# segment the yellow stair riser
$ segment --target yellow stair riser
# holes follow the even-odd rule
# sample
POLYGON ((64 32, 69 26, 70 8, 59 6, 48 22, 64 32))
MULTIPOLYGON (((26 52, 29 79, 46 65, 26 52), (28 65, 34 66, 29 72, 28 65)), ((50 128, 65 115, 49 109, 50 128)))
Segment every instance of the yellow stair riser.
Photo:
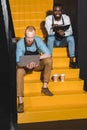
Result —
POLYGON ((25 97, 24 99, 25 107, 24 105, 25 111, 26 112, 31 111, 36 110, 34 111, 45 110, 43 111, 48 110, 57 109, 62 108, 60 109, 69 108, 73 108, 82 107, 86 106, 87 108, 87 94, 83 93, 84 94, 80 93, 82 94, 70 94, 66 95, 65 93, 65 95, 61 95, 47 96, 39 96, 25 97))
MULTIPOLYGON (((83 84, 84 84, 83 80, 79 80, 75 81, 76 80, 72 81, 66 81, 63 83, 59 81, 56 83, 53 82, 49 82, 48 87, 54 94, 58 94, 59 95, 64 93, 68 93, 71 94, 69 93, 83 92, 83 84)), ((41 94, 41 89, 43 84, 41 82, 35 83, 32 82, 32 83, 27 82, 27 84, 25 81, 24 86, 24 96, 40 96, 41 94)))
POLYGON ((46 11, 50 10, 51 12, 52 10, 52 8, 49 3, 48 5, 46 4, 42 4, 44 5, 40 6, 37 4, 36 3, 35 8, 33 4, 26 4, 28 5, 24 4, 22 5, 12 5, 11 7, 12 13, 17 12, 18 13, 19 11, 19 16, 21 12, 26 12, 24 13, 28 12, 32 12, 30 13, 35 12, 41 13, 42 12, 44 14, 48 13, 46 11))
POLYGON ((24 20, 26 19, 21 20, 19 19, 20 20, 15 20, 13 21, 14 23, 15 28, 19 28, 19 27, 23 28, 29 25, 32 25, 36 27, 34 28, 40 29, 41 25, 41 22, 44 20, 40 19, 36 20, 38 19, 32 19, 31 21, 28 17, 28 19, 24 20))
MULTIPOLYGON (((16 30, 15 29, 16 39, 18 36, 19 39, 25 36, 24 35, 24 34, 26 26, 25 27, 24 29, 16 30)), ((37 32, 37 36, 40 36, 43 40, 44 38, 44 37, 42 33, 43 32, 37 32)))
MULTIPOLYGON (((32 5, 38 4, 39 5, 47 3, 48 4, 53 4, 53 0, 43 0, 45 1, 37 0, 10 0, 10 4, 13 5, 18 5, 27 4, 25 5, 30 4, 34 4, 32 5)), ((33 6, 33 8, 34 8, 34 7, 33 6)))
POLYGON ((53 59, 53 68, 58 67, 69 67, 69 60, 71 59, 67 58, 60 58, 56 57, 54 58, 53 59))
POLYGON ((53 47, 53 52, 52 56, 55 57, 68 57, 67 47, 59 48, 61 47, 55 47, 54 49, 53 47))
POLYGON ((17 20, 21 20, 26 19, 24 20, 29 19, 45 19, 46 16, 47 15, 40 12, 39 13, 31 12, 33 13, 29 12, 31 13, 27 12, 28 13, 23 12, 23 13, 18 14, 20 13, 13 13, 13 17, 14 21, 17 20))
MULTIPOLYGON (((23 26, 24 27, 15 28, 15 32, 18 34, 21 32, 22 33, 26 32, 25 31, 26 26, 25 27, 23 26)), ((36 32, 36 35, 39 36, 38 34, 42 35, 43 37, 43 35, 42 31, 38 28, 36 32)), ((31 25, 26 25, 28 26, 29 26, 31 25)))
POLYGON ((18 124, 29 123, 40 122, 53 121, 64 120, 79 119, 83 119, 87 118, 87 106, 86 108, 82 107, 83 108, 73 108, 69 109, 71 108, 67 109, 69 108, 65 109, 60 109, 48 111, 42 111, 28 112, 23 113, 19 114, 18 115, 18 124))
MULTIPOLYGON (((59 74, 59 75, 63 73, 65 74, 65 79, 72 78, 79 78, 79 69, 59 69, 61 68, 52 70, 51 74, 50 79, 54 76, 52 75, 56 73, 59 74)), ((39 80, 40 80, 41 74, 41 72, 38 72, 34 71, 30 74, 25 75, 24 79, 25 81, 29 81, 33 80, 33 81, 38 79, 39 80)))

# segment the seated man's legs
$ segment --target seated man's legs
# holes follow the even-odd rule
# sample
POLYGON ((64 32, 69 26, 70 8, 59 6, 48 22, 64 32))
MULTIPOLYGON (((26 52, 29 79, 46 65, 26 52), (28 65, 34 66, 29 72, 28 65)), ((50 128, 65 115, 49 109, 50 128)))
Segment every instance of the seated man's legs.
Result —
MULTIPOLYGON (((47 86, 48 83, 50 79, 51 70, 52 66, 52 58, 50 58, 52 57, 40 60, 40 62, 39 66, 32 70, 43 70, 43 84, 41 92, 48 96, 52 96, 53 95, 49 90, 47 86)), ((24 76, 26 73, 25 69, 21 68, 17 68, 17 92, 18 102, 18 106, 17 111, 20 113, 24 112, 24 105, 23 101, 24 91, 24 76)))
POLYGON ((23 102, 24 90, 24 76, 26 73, 26 71, 22 68, 17 68, 17 92, 18 102, 18 106, 17 110, 19 113, 24 112, 24 106, 23 102))
POLYGON ((68 44, 68 49, 70 60, 70 67, 75 68, 77 67, 76 62, 74 62, 75 52, 75 41, 73 35, 69 35, 71 36, 68 36, 61 40, 60 41, 56 40, 55 41, 55 45, 58 46, 62 45, 66 43, 68 44))
POLYGON ((67 37, 66 38, 66 42, 67 40, 69 54, 70 58, 73 57, 75 57, 75 41, 73 36, 72 35, 67 37))
POLYGON ((50 57, 51 58, 47 58, 40 60, 40 65, 36 68, 33 70, 43 70, 43 72, 42 79, 43 77, 42 81, 43 79, 43 84, 41 92, 48 96, 52 96, 53 95, 49 90, 47 86, 47 85, 49 82, 51 73, 52 65, 52 58, 50 57))
POLYGON ((54 46, 55 36, 53 35, 49 35, 47 39, 47 46, 49 50, 51 55, 52 55, 53 48, 54 46))
POLYGON ((66 38, 68 46, 68 48, 70 59, 70 67, 75 68, 77 68, 77 65, 75 61, 74 63, 75 51, 75 41, 73 35, 72 35, 70 36, 69 36, 66 38))

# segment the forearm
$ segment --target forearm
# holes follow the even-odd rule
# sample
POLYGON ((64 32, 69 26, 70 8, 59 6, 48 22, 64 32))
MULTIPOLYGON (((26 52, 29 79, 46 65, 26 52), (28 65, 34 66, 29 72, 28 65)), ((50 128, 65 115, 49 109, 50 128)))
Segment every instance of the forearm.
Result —
POLYGON ((40 59, 43 59, 51 57, 51 55, 49 54, 42 54, 40 57, 40 59))

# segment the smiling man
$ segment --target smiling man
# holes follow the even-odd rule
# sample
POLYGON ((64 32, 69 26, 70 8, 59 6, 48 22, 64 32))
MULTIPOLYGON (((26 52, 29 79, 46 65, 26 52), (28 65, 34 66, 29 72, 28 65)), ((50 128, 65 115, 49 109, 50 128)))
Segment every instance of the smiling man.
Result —
POLYGON ((78 63, 74 62, 75 52, 75 41, 73 35, 72 27, 71 23, 70 18, 68 15, 64 14, 63 13, 63 8, 61 4, 60 3, 56 3, 55 5, 54 3, 53 10, 53 14, 46 17, 45 24, 46 29, 48 34, 47 43, 47 45, 51 55, 52 55, 52 51, 54 46, 60 46, 66 43, 67 43, 68 47, 68 49, 70 60, 70 67, 75 68, 77 68, 77 64, 78 63), (69 28, 64 29, 63 30, 64 26, 66 26, 69 28), (60 26, 63 26, 61 29, 60 26))

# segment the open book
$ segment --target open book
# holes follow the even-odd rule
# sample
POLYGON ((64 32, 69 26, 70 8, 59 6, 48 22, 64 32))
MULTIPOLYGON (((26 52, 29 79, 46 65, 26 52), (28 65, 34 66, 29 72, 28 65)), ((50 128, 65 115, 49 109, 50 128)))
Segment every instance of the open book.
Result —
POLYGON ((53 30, 54 30, 55 32, 60 30, 67 31, 65 30, 69 29, 70 25, 57 25, 59 26, 55 26, 53 30))

